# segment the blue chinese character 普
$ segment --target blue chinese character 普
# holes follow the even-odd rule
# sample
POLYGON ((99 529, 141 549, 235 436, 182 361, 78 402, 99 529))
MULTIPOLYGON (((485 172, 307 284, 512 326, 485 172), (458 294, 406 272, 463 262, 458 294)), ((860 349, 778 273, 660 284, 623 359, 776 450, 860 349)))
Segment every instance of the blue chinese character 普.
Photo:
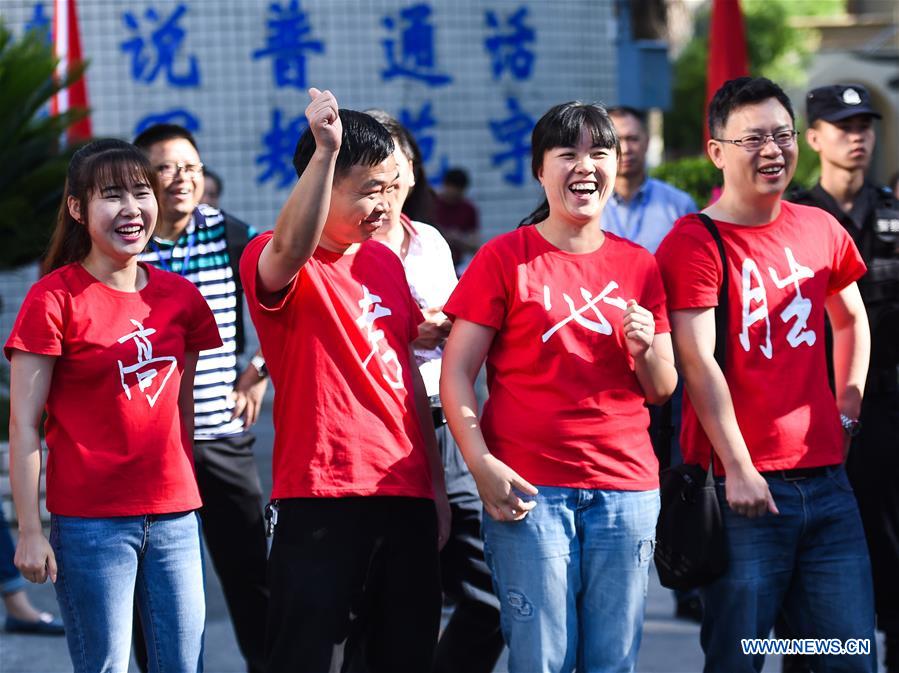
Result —
POLYGON ((269 6, 270 16, 267 22, 269 32, 266 39, 266 46, 253 52, 254 60, 271 56, 275 81, 278 87, 291 86, 300 89, 306 89, 306 52, 321 54, 326 50, 322 41, 308 38, 312 30, 306 13, 302 11, 299 0, 291 0, 286 7, 276 2, 269 6))
POLYGON ((400 11, 399 20, 405 24, 400 28, 394 16, 385 16, 382 21, 384 26, 395 35, 382 41, 388 66, 381 73, 382 80, 387 81, 397 77, 403 77, 419 81, 433 87, 446 85, 452 82, 452 76, 438 72, 434 45, 435 29, 428 21, 432 11, 430 6, 422 3, 410 6, 400 11))
POLYGON ((495 140, 501 144, 509 146, 507 150, 495 153, 491 157, 492 165, 499 166, 508 162, 512 162, 512 169, 503 174, 503 178, 507 183, 519 186, 524 184, 525 166, 530 156, 530 146, 529 137, 534 126, 535 122, 521 107, 518 101, 513 97, 508 97, 506 103, 510 116, 500 120, 489 120, 489 126, 495 140))
MULTIPOLYGON (((430 162, 431 158, 435 156, 436 139, 429 130, 437 128, 437 121, 432 112, 432 104, 428 102, 423 104, 417 115, 405 107, 399 111, 399 122, 406 127, 415 138, 422 155, 422 162, 426 167, 430 162)), ((430 182, 441 185, 443 176, 449 167, 448 157, 444 154, 440 158, 436 167, 427 170, 430 182)))
POLYGON ((257 177, 257 184, 262 184, 272 180, 276 180, 276 188, 283 189, 290 186, 296 179, 296 174, 292 161, 298 139, 308 127, 308 122, 305 115, 301 115, 284 124, 282 120, 282 111, 277 108, 272 110, 271 121, 271 129, 262 136, 263 151, 255 159, 256 164, 264 167, 264 172, 257 177))
POLYGON ((127 11, 123 13, 123 24, 135 36, 120 43, 121 50, 131 56, 131 75, 136 82, 151 84, 163 71, 169 84, 176 87, 194 87, 200 85, 200 74, 197 58, 193 55, 188 56, 186 65, 176 72, 176 61, 187 33, 178 23, 188 9, 185 5, 179 4, 167 19, 163 20, 154 7, 149 7, 143 15, 146 22, 155 26, 150 35, 149 43, 141 34, 141 24, 135 15, 127 11))
POLYGON ((192 133, 195 133, 201 130, 201 124, 200 119, 190 112, 182 108, 174 108, 165 112, 152 114, 147 115, 139 120, 135 126, 133 135, 137 135, 153 125, 166 123, 175 124, 183 127, 192 133))
POLYGON ((531 77, 535 56, 534 50, 528 48, 537 40, 534 29, 524 24, 528 14, 528 7, 522 6, 507 18, 506 23, 508 27, 504 30, 501 22, 496 13, 489 10, 484 13, 488 29, 494 33, 486 38, 484 44, 492 59, 493 78, 499 80, 504 70, 508 70, 515 79, 525 80, 531 77))
POLYGON ((51 43, 51 26, 50 17, 45 14, 44 5, 41 1, 34 5, 32 15, 25 24, 25 32, 35 31, 44 33, 47 44, 51 43))

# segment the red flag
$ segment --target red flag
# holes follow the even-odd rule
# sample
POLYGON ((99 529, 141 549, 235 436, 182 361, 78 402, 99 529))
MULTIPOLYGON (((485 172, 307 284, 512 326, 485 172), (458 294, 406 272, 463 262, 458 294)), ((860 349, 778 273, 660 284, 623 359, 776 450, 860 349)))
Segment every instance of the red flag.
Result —
MULTIPOLYGON (((79 29, 77 19, 76 0, 55 0, 53 23, 54 54, 60 59, 57 69, 57 74, 60 78, 68 71, 69 67, 83 61, 79 29)), ((79 80, 56 94, 51 101, 51 113, 58 114, 73 108, 88 108, 88 99, 86 77, 82 76, 79 80)), ((69 143, 82 139, 89 139, 92 135, 90 117, 86 117, 71 126, 67 132, 69 143)))
MULTIPOLYGON (((739 0, 712 0, 707 72, 706 109, 714 94, 726 81, 749 74, 744 24, 739 0)), ((708 141, 708 131, 706 127, 705 134, 708 141)))

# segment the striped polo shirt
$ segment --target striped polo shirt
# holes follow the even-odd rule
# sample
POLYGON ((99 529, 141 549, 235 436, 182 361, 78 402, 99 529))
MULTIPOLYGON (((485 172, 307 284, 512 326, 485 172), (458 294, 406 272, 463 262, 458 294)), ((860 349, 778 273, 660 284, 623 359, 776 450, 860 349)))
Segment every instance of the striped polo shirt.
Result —
MULTIPOLYGON (((155 238, 139 259, 155 266, 181 274, 198 288, 214 314, 223 344, 220 348, 200 352, 194 385, 195 439, 206 440, 243 433, 243 424, 240 418, 231 419, 234 403, 231 395, 237 378, 236 327, 237 290, 228 254, 225 224, 221 211, 202 203, 195 211, 187 227, 176 242, 155 238)), ((249 228, 249 239, 259 233, 249 228)))

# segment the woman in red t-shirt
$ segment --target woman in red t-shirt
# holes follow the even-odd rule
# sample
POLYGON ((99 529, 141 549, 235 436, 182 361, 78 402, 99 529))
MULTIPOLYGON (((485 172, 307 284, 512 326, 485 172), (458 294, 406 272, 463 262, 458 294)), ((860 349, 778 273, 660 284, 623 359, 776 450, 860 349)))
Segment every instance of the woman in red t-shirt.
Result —
POLYGON ((194 285, 174 274, 155 270, 136 261, 156 226, 156 173, 139 149, 120 141, 96 141, 76 152, 70 164, 57 225, 45 266, 49 272, 30 288, 4 350, 11 363, 10 473, 20 532, 14 563, 28 581, 55 583, 75 671, 128 670, 133 603, 137 600, 149 645, 151 670, 200 671, 205 609, 197 510, 201 503, 192 469, 193 378, 199 351, 222 345, 212 313, 194 285), (47 508, 51 513, 51 539, 44 538, 38 502, 41 449, 38 425, 46 410, 47 508))
POLYGON ((486 552, 501 605, 503 632, 510 649, 510 671, 621 671, 634 669, 641 635, 645 594, 658 510, 658 465, 649 440, 646 402, 661 404, 671 395, 677 382, 662 285, 654 258, 641 247, 601 230, 600 217, 614 186, 619 144, 612 124, 603 107, 574 102, 555 106, 540 119, 532 134, 532 172, 543 187, 547 198, 523 227, 493 239, 478 252, 444 309, 455 321, 444 354, 441 391, 446 418, 474 477, 488 517, 483 517, 486 552), (474 379, 486 358, 490 397, 478 422, 474 379))

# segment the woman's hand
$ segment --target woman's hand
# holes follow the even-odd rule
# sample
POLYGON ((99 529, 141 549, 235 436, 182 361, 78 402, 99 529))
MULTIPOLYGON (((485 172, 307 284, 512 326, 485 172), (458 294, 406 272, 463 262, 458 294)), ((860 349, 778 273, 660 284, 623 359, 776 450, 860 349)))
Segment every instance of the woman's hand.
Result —
POLYGON ((630 355, 636 358, 645 354, 652 345, 655 332, 655 323, 652 313, 638 304, 633 299, 628 302, 624 315, 623 328, 625 339, 625 344, 630 355))
POLYGON ((47 539, 40 530, 32 532, 24 532, 20 534, 14 559, 15 565, 26 580, 36 583, 44 583, 49 576, 50 580, 55 583, 57 576, 57 567, 54 553, 47 539))
POLYGON ((419 331, 417 339, 412 343, 415 349, 432 350, 444 344, 449 334, 452 324, 440 306, 421 309, 426 320, 419 325, 419 331))
POLYGON ((525 501, 516 494, 515 490, 531 496, 537 495, 538 490, 504 463, 488 453, 480 457, 475 465, 471 465, 470 468, 486 511, 493 518, 498 521, 516 521, 524 519, 530 510, 538 504, 535 500, 525 501))

